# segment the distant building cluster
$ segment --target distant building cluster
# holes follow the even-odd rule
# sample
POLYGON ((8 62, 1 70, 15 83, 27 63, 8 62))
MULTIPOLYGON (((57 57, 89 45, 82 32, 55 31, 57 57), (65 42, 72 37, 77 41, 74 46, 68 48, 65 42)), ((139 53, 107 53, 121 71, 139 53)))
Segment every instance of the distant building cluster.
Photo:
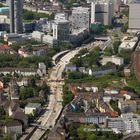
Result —
MULTIPOLYGON (((10 0, 6 2, 9 7, 4 7, 0 8, 0 30, 9 31, 9 29, 11 33, 20 33, 33 32, 33 34, 31 35, 33 39, 38 40, 44 43, 46 43, 52 46, 57 46, 63 42, 69 42, 77 44, 87 38, 90 32, 90 28, 100 28, 100 24, 107 25, 112 25, 112 18, 115 12, 123 11, 124 9, 122 8, 129 8, 129 31, 138 31, 140 30, 139 21, 140 2, 139 2, 135 0, 131 1, 125 0, 116 0, 112 1, 104 0, 106 1, 100 0, 99 1, 93 0, 87 0, 87 2, 91 6, 83 7, 75 7, 68 11, 56 12, 55 15, 54 20, 49 20, 46 18, 41 18, 40 20, 32 21, 27 23, 22 21, 23 6, 22 1, 22 0, 19 1, 15 0, 10 0)), ((50 2, 55 3, 55 0, 50 2)), ((27 1, 27 3, 29 2, 31 1, 27 1)))
POLYGON ((138 95, 134 93, 121 90, 120 91, 116 89, 106 88, 104 89, 103 93, 98 91, 98 87, 93 87, 83 86, 74 87, 71 85, 70 87, 73 93, 76 97, 67 107, 67 109, 65 113, 65 119, 68 120, 68 123, 97 124, 102 128, 110 128, 116 133, 120 133, 120 132, 124 133, 139 132, 140 130, 140 115, 133 113, 139 110, 139 106, 140 102, 139 103, 138 95), (118 101, 118 108, 120 109, 121 115, 119 115, 117 111, 116 113, 110 105, 109 105, 112 100, 114 101, 118 101), (83 110, 80 109, 82 108, 83 110))
POLYGON ((88 7, 80 7, 72 8, 70 12, 63 12, 55 13, 55 15, 54 20, 49 21, 47 18, 41 18, 40 20, 34 21, 27 23, 23 23, 22 18, 23 7, 22 0, 21 1, 13 0, 15 1, 11 0, 6 2, 8 6, 9 4, 9 7, 0 8, 0 29, 8 31, 10 29, 10 33, 15 33, 32 32, 32 38, 41 42, 46 43, 52 46, 57 46, 63 42, 68 42, 76 44, 80 43, 89 36, 89 33, 91 24, 100 23, 104 25, 111 25, 112 23, 113 10, 113 6, 112 2, 102 2, 104 1, 96 2, 90 1, 92 6, 88 7))
POLYGON ((48 32, 47 36, 42 30, 35 31, 32 33, 32 37, 36 40, 46 43, 47 43, 52 46, 56 46, 63 42, 68 42, 77 43, 83 40, 87 37, 89 33, 90 23, 90 17, 89 8, 78 7, 78 8, 72 10, 72 14, 70 18, 70 20, 68 20, 68 18, 67 14, 63 13, 57 13, 53 21, 48 21, 46 25, 46 32, 48 32))

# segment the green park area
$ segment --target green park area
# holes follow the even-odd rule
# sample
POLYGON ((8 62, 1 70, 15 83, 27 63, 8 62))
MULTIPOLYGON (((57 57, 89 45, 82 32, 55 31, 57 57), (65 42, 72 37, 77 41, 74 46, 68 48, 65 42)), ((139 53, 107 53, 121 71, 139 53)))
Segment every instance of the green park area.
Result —
POLYGON ((102 132, 104 131, 99 131, 99 126, 97 125, 80 125, 78 128, 72 125, 71 126, 69 132, 70 132, 70 136, 71 140, 76 140, 80 139, 87 140, 120 140, 122 138, 122 134, 116 134, 111 131, 107 132, 106 131, 102 132))
POLYGON ((52 13, 51 15, 43 13, 39 13, 26 10, 23 10, 23 18, 24 22, 30 22, 35 20, 39 20, 41 18, 49 18, 47 19, 51 20, 55 17, 54 16, 52 13))

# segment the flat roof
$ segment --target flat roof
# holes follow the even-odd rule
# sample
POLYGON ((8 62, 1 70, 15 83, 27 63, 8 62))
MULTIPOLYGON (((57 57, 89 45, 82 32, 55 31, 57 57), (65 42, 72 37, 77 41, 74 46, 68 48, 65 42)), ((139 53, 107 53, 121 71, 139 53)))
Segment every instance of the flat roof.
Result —
POLYGON ((36 108, 41 106, 41 104, 39 103, 29 103, 25 106, 27 107, 36 108))

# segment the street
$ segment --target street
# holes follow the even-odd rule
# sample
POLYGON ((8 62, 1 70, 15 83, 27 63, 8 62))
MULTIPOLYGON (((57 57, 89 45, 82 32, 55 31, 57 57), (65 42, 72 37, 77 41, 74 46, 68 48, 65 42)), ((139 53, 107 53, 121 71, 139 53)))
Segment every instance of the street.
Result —
MULTIPOLYGON (((48 81, 48 85, 50 86, 50 91, 51 89, 52 93, 49 98, 49 103, 47 109, 46 107, 46 112, 36 121, 39 122, 40 122, 40 126, 45 127, 47 128, 45 129, 49 129, 53 128, 56 123, 56 121, 58 118, 62 110, 62 90, 64 83, 62 77, 62 72, 64 71, 66 64, 68 64, 71 59, 84 47, 77 49, 70 52, 63 56, 57 64, 57 65, 53 67, 51 72, 50 77, 48 81)), ((45 132, 45 130, 37 129, 33 134, 30 139, 31 140, 39 140, 45 132)))

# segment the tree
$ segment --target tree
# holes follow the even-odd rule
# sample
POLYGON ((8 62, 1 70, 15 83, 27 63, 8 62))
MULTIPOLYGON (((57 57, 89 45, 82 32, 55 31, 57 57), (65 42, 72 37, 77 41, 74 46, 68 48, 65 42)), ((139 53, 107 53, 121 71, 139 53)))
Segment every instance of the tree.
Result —
POLYGON ((2 117, 3 115, 7 115, 6 114, 3 107, 1 105, 0 107, 0 117, 2 117))
POLYGON ((38 19, 43 18, 54 19, 54 14, 49 15, 44 13, 39 13, 26 10, 23 10, 23 19, 29 21, 36 20, 40 20, 38 19))
POLYGON ((89 135, 87 135, 87 140, 97 140, 99 138, 93 133, 89 135))
POLYGON ((113 54, 112 48, 111 47, 107 47, 105 50, 105 55, 108 56, 112 56, 113 54))
POLYGON ((36 82, 34 78, 32 78, 31 81, 31 86, 35 88, 36 88, 36 82))
POLYGON ((18 51, 20 48, 20 46, 15 44, 13 45, 10 46, 10 47, 17 52, 18 52, 18 51))
POLYGON ((127 86, 126 85, 123 89, 128 91, 131 92, 135 92, 134 88, 127 86))
POLYGON ((64 106, 69 103, 73 100, 73 95, 71 91, 70 91, 66 85, 64 85, 63 88, 63 106, 64 106))
POLYGON ((108 62, 107 61, 106 66, 114 66, 114 63, 110 62, 108 62))
POLYGON ((34 91, 32 87, 22 87, 20 90, 20 91, 19 95, 21 100, 25 100, 26 99, 34 96, 34 91))
POLYGON ((35 18, 34 17, 34 13, 30 11, 30 12, 26 10, 24 10, 23 13, 23 19, 26 20, 34 20, 35 18))
POLYGON ((83 48, 85 49, 80 50, 78 54, 78 56, 84 55, 84 54, 88 53, 88 49, 87 48, 83 48))
POLYGON ((122 49, 121 51, 120 49, 119 56, 124 58, 124 64, 126 65, 130 63, 132 51, 130 50, 126 50, 122 49))
POLYGON ((64 93, 63 98, 63 104, 64 106, 72 101, 73 97, 73 95, 71 91, 66 91, 68 92, 64 93))
POLYGON ((122 32, 125 33, 127 32, 128 27, 128 23, 126 24, 124 24, 121 29, 122 32))
POLYGON ((4 7, 6 6, 1 3, 0 4, 0 7, 4 7))
POLYGON ((118 112, 119 116, 121 113, 121 112, 119 108, 118 107, 118 101, 110 100, 110 104, 114 111, 118 112))
POLYGON ((84 131, 84 126, 80 126, 77 130, 77 133, 80 139, 86 139, 86 135, 88 135, 85 133, 88 133, 84 131))
POLYGON ((66 43, 61 43, 60 45, 61 51, 69 49, 73 49, 75 47, 70 43, 68 43, 64 42, 66 43))
POLYGON ((68 75, 68 79, 83 79, 86 78, 84 79, 91 77, 89 75, 81 73, 82 72, 69 72, 68 75))
POLYGON ((77 66, 78 67, 79 67, 83 66, 83 62, 81 56, 80 58, 76 58, 76 57, 72 59, 71 62, 77 66))
POLYGON ((77 128, 73 125, 71 125, 69 129, 70 137, 77 137, 77 128))
POLYGON ((46 93, 44 94, 50 94, 50 88, 46 83, 43 83, 42 87, 41 85, 41 89, 46 93))
POLYGON ((12 138, 10 134, 5 134, 3 138, 0 140, 12 140, 12 138))
POLYGON ((118 54, 118 50, 119 46, 121 43, 121 42, 122 41, 118 40, 113 43, 114 53, 117 54, 118 54))

